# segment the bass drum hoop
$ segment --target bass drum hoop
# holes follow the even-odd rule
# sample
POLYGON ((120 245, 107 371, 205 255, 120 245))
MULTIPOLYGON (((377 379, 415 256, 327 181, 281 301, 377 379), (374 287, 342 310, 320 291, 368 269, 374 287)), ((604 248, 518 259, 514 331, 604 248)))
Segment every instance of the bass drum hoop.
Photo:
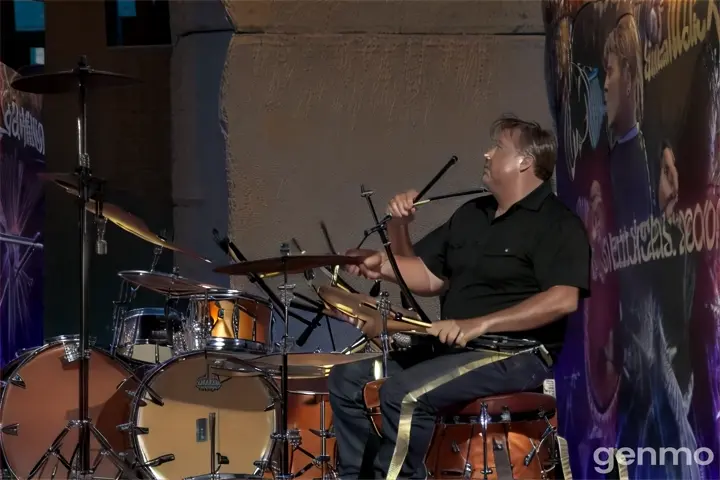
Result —
MULTIPOLYGON (((152 382, 172 364, 181 362, 187 359, 202 355, 209 361, 206 357, 223 352, 219 351, 196 351, 198 350, 183 353, 157 365, 148 372, 137 387, 130 406, 130 414, 129 421, 131 425, 136 425, 139 416, 140 402, 154 402, 150 399, 146 400, 143 399, 147 390, 153 390, 149 386, 152 382)), ((129 432, 131 448, 135 456, 134 461, 141 465, 138 469, 150 479, 155 479, 158 477, 152 472, 151 467, 144 466, 145 463, 152 459, 146 458, 146 454, 141 447, 139 440, 141 435, 134 434, 131 428, 129 432)), ((268 396, 276 400, 279 391, 274 384, 262 375, 256 375, 261 378, 266 387, 268 392, 268 396)), ((273 425, 276 425, 278 421, 277 414, 274 414, 273 425)), ((225 474, 217 473, 218 478, 222 478, 225 474)), ((270 447, 269 441, 266 448, 270 447)))
MULTIPOLYGON (((17 362, 11 370, 4 371, 2 377, 7 383, 0 390, 0 421, 5 408, 8 390, 11 380, 15 373, 35 359, 43 353, 62 344, 79 342, 80 335, 60 335, 46 339, 42 346, 19 350, 15 359, 9 362, 7 366, 12 366, 13 362, 17 362)), ((93 346, 95 337, 91 337, 88 343, 87 350, 97 354, 101 354, 112 360, 126 372, 129 378, 133 375, 132 371, 124 362, 113 356, 108 352, 93 346)), ((4 467, 16 478, 20 478, 8 460, 4 439, 4 435, 0 435, 0 450, 4 467)))

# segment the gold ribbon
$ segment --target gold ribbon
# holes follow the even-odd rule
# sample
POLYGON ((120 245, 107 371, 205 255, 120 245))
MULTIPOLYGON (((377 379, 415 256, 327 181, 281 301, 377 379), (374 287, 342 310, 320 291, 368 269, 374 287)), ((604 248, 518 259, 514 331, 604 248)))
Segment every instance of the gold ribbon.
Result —
POLYGON ((419 397, 432 391, 472 371, 498 361, 504 360, 518 354, 532 352, 534 348, 513 353, 504 353, 488 350, 474 350, 478 352, 486 352, 488 356, 458 367, 451 371, 438 377, 421 387, 406 394, 402 401, 398 429, 398 433, 395 447, 386 478, 386 480, 396 480, 409 450, 409 443, 411 432, 412 417, 419 397))

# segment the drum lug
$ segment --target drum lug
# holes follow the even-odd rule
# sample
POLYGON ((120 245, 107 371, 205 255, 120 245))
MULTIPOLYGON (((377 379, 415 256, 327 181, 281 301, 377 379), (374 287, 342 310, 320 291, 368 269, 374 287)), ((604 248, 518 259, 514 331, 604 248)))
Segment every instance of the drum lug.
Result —
MULTIPOLYGON (((14 386, 24 389, 26 389, 26 385, 23 379, 19 374, 14 374, 11 379, 9 383, 14 386)), ((5 383, 4 381, 3 387, 7 385, 6 381, 5 383)))
MULTIPOLYGON (((136 396, 137 392, 134 390, 126 390, 125 393, 130 397, 134 399, 136 396)), ((147 406, 147 402, 139 397, 138 402, 139 407, 143 407, 147 406)))
POLYGON ((19 424, 15 423, 16 424, 12 424, 1 426, 0 431, 4 434, 13 436, 17 436, 18 432, 19 424))
POLYGON ((149 433, 149 429, 145 427, 139 427, 132 423, 126 423, 117 426, 117 429, 122 432, 130 432, 136 435, 145 435, 149 433))

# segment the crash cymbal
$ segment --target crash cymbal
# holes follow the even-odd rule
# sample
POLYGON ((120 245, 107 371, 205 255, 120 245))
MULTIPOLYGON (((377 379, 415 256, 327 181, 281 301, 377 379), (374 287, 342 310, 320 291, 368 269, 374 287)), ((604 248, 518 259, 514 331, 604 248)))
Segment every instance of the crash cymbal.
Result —
POLYGON ((126 86, 139 83, 138 79, 110 72, 96 70, 86 67, 77 69, 16 77, 11 83, 11 87, 16 90, 36 94, 57 94, 79 91, 80 78, 82 74, 86 89, 93 89, 126 86))
POLYGON ((300 273, 310 269, 340 265, 359 265, 365 257, 353 256, 327 255, 299 255, 293 256, 289 255, 287 256, 270 258, 253 261, 242 262, 215 268, 213 272, 231 275, 249 275, 254 274, 268 276, 268 274, 280 274, 286 271, 290 274, 300 273))
MULTIPOLYGON (((375 298, 365 294, 347 292, 337 287, 324 285, 318 288, 317 294, 326 304, 350 318, 364 322, 378 322, 382 320, 375 298)), ((388 325, 388 331, 407 331, 415 327, 423 328, 428 326, 422 321, 417 313, 391 304, 388 325)), ((360 327, 357 323, 350 321, 354 325, 360 327)))
POLYGON ((186 297, 208 293, 212 295, 213 292, 227 292, 228 290, 218 286, 200 282, 178 275, 167 273, 154 271, 131 270, 118 272, 119 276, 130 283, 160 294, 173 297, 186 297))
MULTIPOLYGON (((102 209, 103 216, 116 225, 126 231, 145 241, 157 246, 197 258, 210 264, 211 261, 191 251, 171 243, 165 239, 153 233, 143 220, 111 203, 103 202, 102 209)), ((60 173, 40 173, 39 177, 47 181, 51 181, 73 196, 80 197, 77 189, 78 179, 76 174, 60 173)), ((96 202, 91 199, 86 206, 87 211, 97 215, 96 202)))

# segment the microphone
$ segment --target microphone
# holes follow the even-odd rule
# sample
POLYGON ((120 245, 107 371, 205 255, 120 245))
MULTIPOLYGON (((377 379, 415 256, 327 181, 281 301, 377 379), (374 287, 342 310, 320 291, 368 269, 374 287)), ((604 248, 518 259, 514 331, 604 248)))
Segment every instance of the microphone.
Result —
POLYGON ((107 242, 104 237, 106 229, 107 219, 100 212, 100 216, 96 216, 96 255, 106 255, 108 248, 107 242))
POLYGON ((213 238, 215 242, 221 249, 226 255, 230 256, 229 243, 229 237, 221 238, 217 229, 213 228, 212 232, 213 238))

